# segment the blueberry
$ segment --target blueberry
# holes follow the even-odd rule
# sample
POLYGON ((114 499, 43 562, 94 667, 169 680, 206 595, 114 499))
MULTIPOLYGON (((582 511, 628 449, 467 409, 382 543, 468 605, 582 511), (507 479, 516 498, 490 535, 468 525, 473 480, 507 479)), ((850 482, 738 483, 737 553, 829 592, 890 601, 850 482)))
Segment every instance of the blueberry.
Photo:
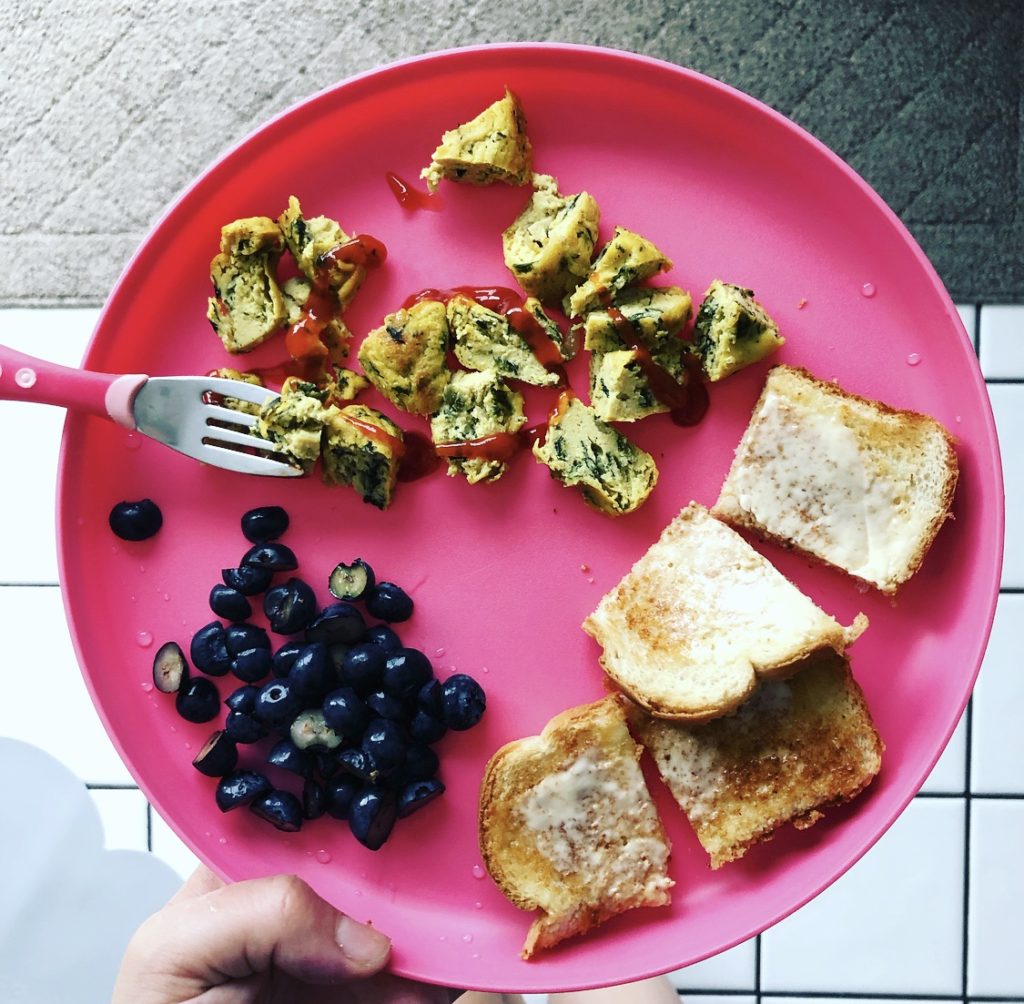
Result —
POLYGON ((348 818, 349 812, 353 801, 361 789, 361 782, 352 777, 344 777, 330 781, 325 787, 326 812, 334 818, 343 820, 348 818))
POLYGON ((329 780, 337 775, 341 769, 341 765, 336 754, 336 750, 315 750, 313 753, 313 760, 315 767, 315 771, 320 778, 325 781, 329 780))
POLYGON ((265 776, 257 772, 249 770, 240 770, 231 773, 223 777, 217 786, 215 797, 218 806, 223 813, 248 803, 271 790, 271 784, 265 776))
POLYGON ((358 558, 350 564, 339 563, 332 572, 329 578, 329 589, 332 595, 341 600, 359 600, 375 587, 375 576, 371 567, 362 558, 358 558))
POLYGON ((252 596, 263 592, 269 587, 274 573, 272 569, 260 567, 253 565, 244 565, 239 567, 222 569, 222 578, 226 586, 234 589, 245 596, 252 596))
POLYGON ((424 780, 416 781, 404 786, 398 794, 398 818, 405 818, 435 799, 445 791, 444 783, 435 777, 424 780))
POLYGON ((447 731, 447 726, 422 708, 415 712, 409 724, 409 734, 415 740, 422 743, 429 744, 439 741, 447 731))
POLYGON ((351 646, 350 645, 339 643, 334 643, 327 646, 329 658, 338 678, 342 679, 344 660, 351 646))
POLYGON ((379 770, 369 754, 358 748, 345 748, 338 755, 338 761, 343 769, 350 775, 362 781, 375 781, 379 776, 379 770))
POLYGON ((241 517, 241 527, 243 535, 250 541, 254 543, 263 543, 275 540, 281 536, 287 531, 289 524, 289 518, 287 512, 279 506, 267 506, 250 510, 241 517))
POLYGON ((298 566, 298 561, 293 551, 285 545, 275 542, 260 544, 256 544, 246 552, 239 564, 243 566, 253 566, 274 572, 295 570, 298 566))
POLYGON ((220 713, 220 698, 216 687, 210 680, 203 677, 191 678, 177 693, 175 704, 178 714, 189 722, 202 723, 210 721, 220 713))
POLYGON ((308 777, 312 769, 312 761, 310 755, 304 751, 298 749, 290 739, 282 739, 274 745, 267 756, 268 763, 302 777, 308 777))
POLYGON ((317 615, 317 603, 312 589, 302 579, 290 578, 286 583, 271 588, 264 596, 263 608, 273 631, 282 634, 293 634, 301 631, 309 625, 317 615))
POLYGON ((365 698, 366 705, 378 716, 382 718, 404 723, 409 721, 412 716, 409 706, 398 698, 383 691, 374 691, 365 698))
POLYGON ((177 643, 172 641, 164 644, 158 649, 154 658, 152 668, 154 685, 161 693, 175 693, 188 678, 188 666, 183 651, 177 643))
POLYGON ((302 805, 292 792, 274 789, 254 799, 250 804, 250 811, 273 825, 278 829, 287 832, 294 832, 300 829, 302 824, 302 805))
POLYGON ((224 627, 219 621, 214 621, 199 629, 194 635, 190 644, 190 654, 192 662, 197 668, 212 676, 223 676, 230 670, 231 658, 227 648, 224 627))
POLYGON ((241 593, 221 583, 217 583, 211 589, 209 599, 210 608, 219 617, 233 621, 245 621, 252 613, 252 608, 247 598, 241 593))
POLYGON ((389 653, 396 651, 402 647, 401 639, 393 629, 387 625, 381 624, 368 628, 365 636, 365 640, 389 653))
POLYGON ((159 507, 149 498, 138 501, 121 501, 112 508, 109 515, 109 524, 112 531, 122 539, 130 541, 140 541, 152 537, 160 530, 163 520, 159 507))
POLYGON ((224 732, 237 743, 246 744, 254 743, 265 737, 268 731, 267 725, 253 715, 238 711, 232 710, 227 713, 224 732))
POLYGON ((265 630, 259 626, 247 623, 240 623, 227 626, 225 630, 225 642, 230 656, 237 656, 242 652, 254 649, 271 649, 270 640, 265 630))
POLYGON ((331 750, 341 745, 341 737, 327 725, 322 711, 318 709, 309 709, 299 713, 293 721, 290 730, 290 737, 292 741, 300 750, 315 749, 331 750))
POLYGON ((357 738, 361 736, 371 716, 366 705, 353 688, 343 687, 330 692, 323 702, 323 712, 327 723, 333 730, 347 738, 357 738))
POLYGON ((320 703, 326 694, 337 685, 338 679, 325 646, 320 643, 313 643, 303 648, 292 665, 287 678, 294 692, 311 703, 320 703))
POLYGON ((439 766, 439 758, 435 751, 424 745, 417 743, 412 743, 407 748, 404 763, 397 773, 400 780, 407 783, 412 781, 423 780, 433 777, 437 773, 439 766))
POLYGON ((383 682, 387 658, 386 652, 381 648, 371 643, 361 643, 351 647, 346 654, 342 664, 342 679, 362 694, 380 688, 383 682))
POLYGON ((306 779, 303 785, 302 794, 302 813, 305 818, 310 820, 320 818, 327 810, 328 802, 326 789, 323 785, 311 779, 306 779))
POLYGON ((253 684, 247 684, 236 689, 224 700, 224 704, 232 711, 237 711, 247 714, 252 714, 255 710, 260 689, 253 684))
POLYGON ((417 695, 421 687, 433 678, 433 668, 427 656, 418 650, 410 648, 403 648, 387 657, 383 681, 383 689, 394 696, 403 699, 410 699, 417 695))
POLYGON ((348 818, 351 831, 358 841, 371 850, 378 850, 387 839, 393 829, 397 816, 397 801, 394 794, 380 787, 371 785, 363 789, 355 798, 350 808, 348 818))
POLYGON ((276 677, 286 677, 291 667, 299 654, 305 646, 300 642, 288 642, 280 647, 274 655, 272 662, 272 671, 276 677))
POLYGON ((367 594, 365 602, 367 611, 374 617, 387 622, 400 622, 408 620, 412 615, 414 605, 412 599, 398 586, 389 582, 380 582, 367 594))
POLYGON ((261 681, 270 673, 272 661, 269 649, 255 648, 240 653, 232 660, 231 671, 238 678, 246 682, 255 683, 261 681))
POLYGON ((374 720, 367 726, 362 739, 361 748, 373 761, 381 775, 388 775, 398 768, 404 760, 407 746, 406 734, 400 725, 391 720, 379 718, 374 720))
POLYGON ((453 730, 462 731, 470 728, 477 724, 483 715, 486 705, 486 698, 483 690, 473 678, 465 674, 455 674, 443 683, 442 690, 442 706, 444 721, 453 730))
POLYGON ((219 777, 228 773, 236 767, 238 758, 237 747, 234 741, 222 730, 213 732, 202 748, 193 760, 193 766, 206 776, 219 777))
POLYGON ((259 692, 256 703, 255 715, 270 726, 290 724, 303 707, 302 699, 293 692, 287 680, 274 680, 264 685, 259 692))
POLYGON ((439 719, 443 716, 442 705, 442 687, 438 679, 432 679, 423 684, 417 695, 417 702, 418 706, 432 716, 439 719))
POLYGON ((307 641, 329 644, 353 644, 363 637, 365 630, 365 621, 359 610, 350 604, 339 602, 326 607, 307 628, 305 634, 307 641))

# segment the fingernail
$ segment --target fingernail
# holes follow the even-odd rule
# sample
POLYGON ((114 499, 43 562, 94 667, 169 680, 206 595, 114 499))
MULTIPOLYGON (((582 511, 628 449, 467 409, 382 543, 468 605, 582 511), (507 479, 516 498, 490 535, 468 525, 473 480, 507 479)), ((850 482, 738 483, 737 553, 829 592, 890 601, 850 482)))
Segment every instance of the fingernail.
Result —
POLYGON ((347 958, 354 964, 362 968, 379 968, 386 960, 390 952, 391 943, 389 938, 367 925, 362 924, 343 914, 336 925, 335 940, 347 958))

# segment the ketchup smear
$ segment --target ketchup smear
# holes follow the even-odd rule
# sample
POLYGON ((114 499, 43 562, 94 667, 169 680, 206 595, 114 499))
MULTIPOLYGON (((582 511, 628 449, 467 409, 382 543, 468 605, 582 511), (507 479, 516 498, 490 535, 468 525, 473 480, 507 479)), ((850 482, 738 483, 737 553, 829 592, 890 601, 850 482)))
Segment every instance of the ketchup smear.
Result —
POLYGON ((401 207, 413 210, 428 210, 435 211, 441 208, 439 201, 435 195, 415 188, 401 177, 392 172, 386 172, 385 178, 390 189, 401 207))

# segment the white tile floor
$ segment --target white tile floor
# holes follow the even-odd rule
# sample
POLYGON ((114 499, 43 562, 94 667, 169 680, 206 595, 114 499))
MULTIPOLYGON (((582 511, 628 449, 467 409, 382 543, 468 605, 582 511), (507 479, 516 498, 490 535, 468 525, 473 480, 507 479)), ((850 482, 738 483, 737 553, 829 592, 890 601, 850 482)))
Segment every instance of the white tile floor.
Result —
MULTIPOLYGON (((672 976, 680 992, 710 1004, 779 1004, 905 1000, 975 1000, 1024 1002, 1024 756, 1024 677, 1015 627, 1024 617, 1024 450, 1003 448, 1007 503, 1007 541, 1002 593, 991 643, 971 707, 923 790, 900 820, 850 872, 813 902, 759 938, 672 976)), ((105 824, 108 847, 152 851, 184 877, 197 861, 134 786, 94 714, 65 629, 57 583, 52 500, 62 415, 42 410, 35 416, 37 446, 24 457, 18 492, 4 494, 5 525, 20 527, 0 548, 0 655, 6 688, 0 706, 0 733, 43 745, 87 783, 105 824), (53 682, 49 726, 43 733, 21 713, 34 699, 33 669, 39 657, 29 625, 48 631, 47 672, 53 682)), ((1024 307, 959 307, 968 331, 974 331, 1003 444, 1024 441, 1024 307)), ((80 359, 98 312, 94 310, 0 310, 5 343, 73 365, 80 359)), ((16 405, 0 403, 0 424, 17 422, 16 405)))

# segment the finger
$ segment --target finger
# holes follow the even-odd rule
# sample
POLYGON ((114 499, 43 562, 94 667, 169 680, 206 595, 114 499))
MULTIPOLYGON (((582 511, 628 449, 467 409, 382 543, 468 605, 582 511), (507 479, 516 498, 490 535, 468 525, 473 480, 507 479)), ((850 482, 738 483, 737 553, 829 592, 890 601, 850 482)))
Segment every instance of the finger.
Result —
POLYGON ((225 883, 204 865, 199 865, 193 872, 178 891, 168 901, 169 905, 183 900, 197 897, 221 888, 225 883))
POLYGON ((341 913, 317 895, 306 883, 292 876, 277 876, 225 885, 193 898, 183 898, 150 919, 153 927, 146 935, 154 951, 161 953, 161 968, 193 980, 197 994, 212 986, 269 970, 271 965, 297 979, 312 983, 336 983, 368 977, 385 966, 391 947, 387 937, 341 913))

